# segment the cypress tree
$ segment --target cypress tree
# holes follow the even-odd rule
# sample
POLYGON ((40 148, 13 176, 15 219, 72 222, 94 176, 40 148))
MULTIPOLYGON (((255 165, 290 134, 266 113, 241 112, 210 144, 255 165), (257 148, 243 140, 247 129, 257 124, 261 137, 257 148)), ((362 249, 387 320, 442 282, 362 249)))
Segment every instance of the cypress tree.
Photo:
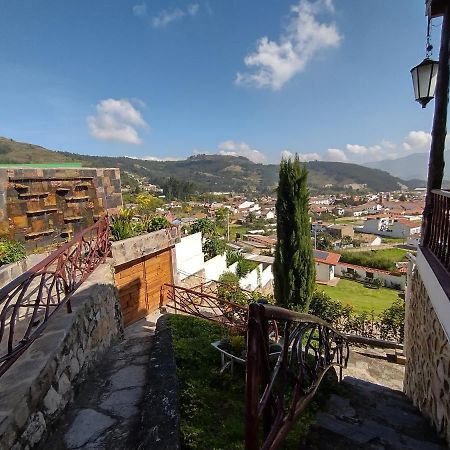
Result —
POLYGON ((309 192, 307 186, 307 168, 301 164, 297 154, 294 159, 282 160, 280 164, 278 192, 276 205, 277 221, 277 243, 275 253, 275 259, 273 267, 274 277, 274 292, 277 305, 293 309, 307 313, 315 285, 315 265, 310 234, 309 207, 309 192))

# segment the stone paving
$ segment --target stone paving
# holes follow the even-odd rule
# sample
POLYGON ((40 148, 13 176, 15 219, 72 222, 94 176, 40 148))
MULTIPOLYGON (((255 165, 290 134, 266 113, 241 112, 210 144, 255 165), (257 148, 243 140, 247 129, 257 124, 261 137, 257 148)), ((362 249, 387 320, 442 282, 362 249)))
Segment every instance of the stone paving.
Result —
POLYGON ((339 395, 332 394, 324 411, 318 413, 316 427, 300 448, 309 449, 337 450, 351 449, 360 450, 364 449, 383 450, 393 449, 398 450, 436 450, 448 448, 427 421, 401 391, 403 380, 404 366, 387 361, 384 351, 352 347, 348 370, 344 372, 344 379, 340 387, 339 395))
POLYGON ((73 403, 64 414, 56 429, 41 447, 42 449, 63 450, 69 449, 92 450, 137 448, 136 437, 140 419, 140 404, 143 399, 144 387, 147 381, 147 372, 149 364, 150 350, 155 327, 159 314, 156 313, 126 328, 124 340, 113 346, 88 376, 88 381, 82 385, 73 403))

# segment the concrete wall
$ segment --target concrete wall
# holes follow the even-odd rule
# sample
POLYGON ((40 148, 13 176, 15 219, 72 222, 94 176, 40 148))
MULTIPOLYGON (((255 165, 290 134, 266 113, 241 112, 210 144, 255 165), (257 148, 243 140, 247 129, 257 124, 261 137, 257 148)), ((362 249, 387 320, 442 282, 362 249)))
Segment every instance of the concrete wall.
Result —
POLYGON ((405 335, 404 348, 406 359, 404 390, 406 394, 420 410, 423 414, 429 418, 439 433, 450 443, 450 345, 449 338, 450 306, 448 298, 442 290, 425 260, 420 261, 420 249, 417 266, 411 265, 408 278, 408 286, 406 299, 405 335))
POLYGON ((177 273, 180 281, 204 269, 204 255, 202 251, 202 236, 200 232, 182 238, 180 242, 175 245, 175 250, 177 265, 177 273))
POLYGON ((73 312, 68 314, 66 308, 62 308, 51 320, 43 333, 21 356, 0 379, 0 448, 17 450, 30 449, 38 445, 55 424, 65 407, 73 398, 75 389, 85 378, 87 371, 93 364, 109 347, 113 341, 121 336, 123 331, 117 290, 114 284, 112 269, 109 264, 103 264, 97 268, 75 294, 72 299, 73 312))

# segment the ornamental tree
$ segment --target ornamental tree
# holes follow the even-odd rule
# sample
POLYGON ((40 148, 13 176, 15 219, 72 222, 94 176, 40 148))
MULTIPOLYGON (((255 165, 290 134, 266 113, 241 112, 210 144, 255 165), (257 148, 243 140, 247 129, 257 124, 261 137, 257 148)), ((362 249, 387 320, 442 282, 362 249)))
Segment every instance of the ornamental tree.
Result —
POLYGON ((275 258, 273 267, 274 277, 274 292, 277 305, 304 312, 308 311, 309 304, 315 287, 315 267, 310 232, 309 207, 309 192, 307 186, 307 168, 301 164, 297 154, 294 159, 282 160, 280 164, 278 189, 276 206, 277 220, 277 243, 275 251, 275 258))

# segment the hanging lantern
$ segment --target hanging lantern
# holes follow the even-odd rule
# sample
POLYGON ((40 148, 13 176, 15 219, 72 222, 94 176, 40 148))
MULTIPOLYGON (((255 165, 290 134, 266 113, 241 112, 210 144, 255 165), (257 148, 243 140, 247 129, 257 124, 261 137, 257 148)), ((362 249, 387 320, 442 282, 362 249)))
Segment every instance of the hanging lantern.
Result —
POLYGON ((421 104, 423 109, 426 107, 427 103, 433 99, 436 85, 436 81, 438 69, 438 61, 434 61, 427 57, 418 65, 414 67, 411 71, 415 97, 415 100, 421 104))

